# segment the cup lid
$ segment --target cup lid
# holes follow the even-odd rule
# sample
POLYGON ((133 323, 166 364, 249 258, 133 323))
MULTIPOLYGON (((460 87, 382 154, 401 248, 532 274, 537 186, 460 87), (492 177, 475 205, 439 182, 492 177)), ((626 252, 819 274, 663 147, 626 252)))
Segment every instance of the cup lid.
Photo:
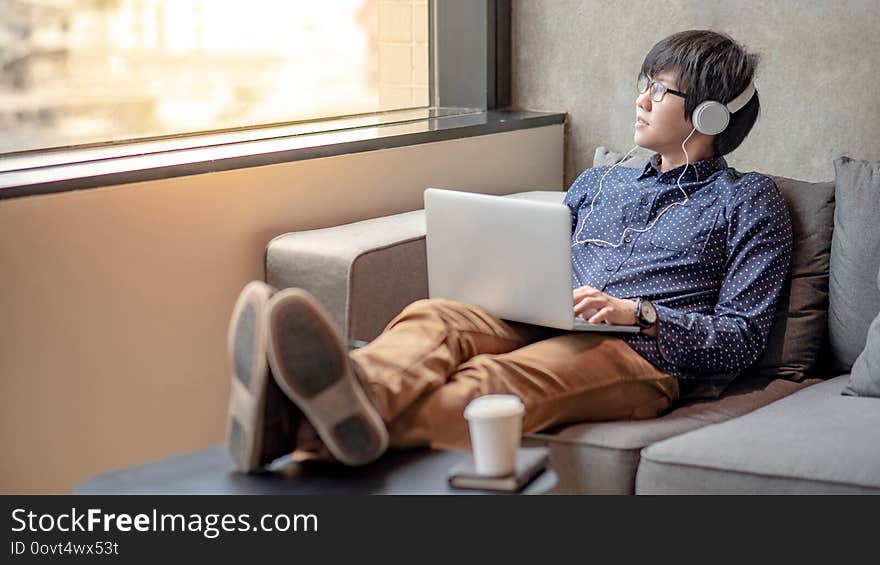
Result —
POLYGON ((465 407, 464 416, 467 419, 508 417, 521 414, 524 410, 524 405, 518 396, 510 394, 490 394, 475 398, 465 407))

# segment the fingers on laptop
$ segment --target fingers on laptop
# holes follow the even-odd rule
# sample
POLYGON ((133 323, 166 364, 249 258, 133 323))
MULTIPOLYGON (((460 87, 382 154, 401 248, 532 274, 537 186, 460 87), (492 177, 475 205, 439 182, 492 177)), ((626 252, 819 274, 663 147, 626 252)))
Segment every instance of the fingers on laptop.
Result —
POLYGON ((576 302, 574 306, 574 310, 577 316, 583 314, 586 318, 586 313, 590 313, 591 316, 596 311, 608 306, 610 302, 606 296, 600 297, 588 297, 576 302), (588 312, 592 310, 594 312, 588 312))

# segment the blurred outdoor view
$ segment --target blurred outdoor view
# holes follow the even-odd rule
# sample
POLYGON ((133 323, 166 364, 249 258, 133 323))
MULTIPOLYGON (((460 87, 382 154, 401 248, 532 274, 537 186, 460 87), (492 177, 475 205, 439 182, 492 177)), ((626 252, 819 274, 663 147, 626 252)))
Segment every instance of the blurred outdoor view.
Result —
POLYGON ((0 153, 103 142, 428 106, 428 0, 0 0, 0 153))

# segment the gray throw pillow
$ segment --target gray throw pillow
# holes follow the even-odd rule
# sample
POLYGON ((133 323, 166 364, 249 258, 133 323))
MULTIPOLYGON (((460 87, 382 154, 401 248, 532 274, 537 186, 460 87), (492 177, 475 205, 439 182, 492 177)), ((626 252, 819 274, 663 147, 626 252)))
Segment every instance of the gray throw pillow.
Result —
POLYGON ((834 205, 834 182, 813 183, 771 175, 786 202, 792 223, 793 245, 791 268, 777 305, 766 346, 758 360, 748 371, 751 375, 783 378, 799 381, 812 374, 819 359, 826 331, 828 317, 829 269, 832 240, 834 205))
MULTIPOLYGON (((872 322, 869 328, 865 347, 853 364, 852 371, 849 381, 842 393, 843 395, 880 397, 880 312, 872 322)), ((880 288, 880 272, 878 272, 878 288, 880 288)))
POLYGON ((828 322, 829 340, 836 374, 849 373, 856 358, 864 348, 869 326, 880 309, 880 293, 874 283, 874 277, 880 265, 880 161, 862 161, 843 156, 834 161, 836 182, 835 197, 834 229, 830 262, 829 301, 829 318, 828 322))
MULTIPOLYGON (((765 350, 752 368, 748 371, 750 375, 784 378, 799 381, 810 375, 816 367, 824 339, 828 319, 829 269, 834 209, 834 182, 811 183, 783 177, 771 176, 787 203, 793 227, 793 252, 791 269, 777 306, 765 350)), ((625 155, 600 146, 594 154, 594 166, 610 165, 620 160, 625 155)), ((647 161, 644 155, 638 156, 634 154, 620 166, 644 167, 647 161)))
MULTIPOLYGON (((612 165, 619 162, 624 157, 625 153, 621 153, 611 150, 604 146, 598 146, 594 153, 593 167, 612 165)), ((643 149, 639 148, 630 155, 621 165, 622 167, 643 168, 648 162, 653 153, 643 149)))

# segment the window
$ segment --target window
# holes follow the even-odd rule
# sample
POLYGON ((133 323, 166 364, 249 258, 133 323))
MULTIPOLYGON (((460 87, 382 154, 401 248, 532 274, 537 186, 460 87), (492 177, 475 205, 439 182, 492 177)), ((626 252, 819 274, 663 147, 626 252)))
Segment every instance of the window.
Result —
POLYGON ((180 135, 424 107, 430 106, 429 81, 428 0, 419 0, 167 0, 5 0, 0 18, 0 153, 180 135))
POLYGON ((0 200, 250 167, 453 139, 558 123, 565 115, 502 111, 510 104, 510 0, 109 0, 0 0, 0 200))

